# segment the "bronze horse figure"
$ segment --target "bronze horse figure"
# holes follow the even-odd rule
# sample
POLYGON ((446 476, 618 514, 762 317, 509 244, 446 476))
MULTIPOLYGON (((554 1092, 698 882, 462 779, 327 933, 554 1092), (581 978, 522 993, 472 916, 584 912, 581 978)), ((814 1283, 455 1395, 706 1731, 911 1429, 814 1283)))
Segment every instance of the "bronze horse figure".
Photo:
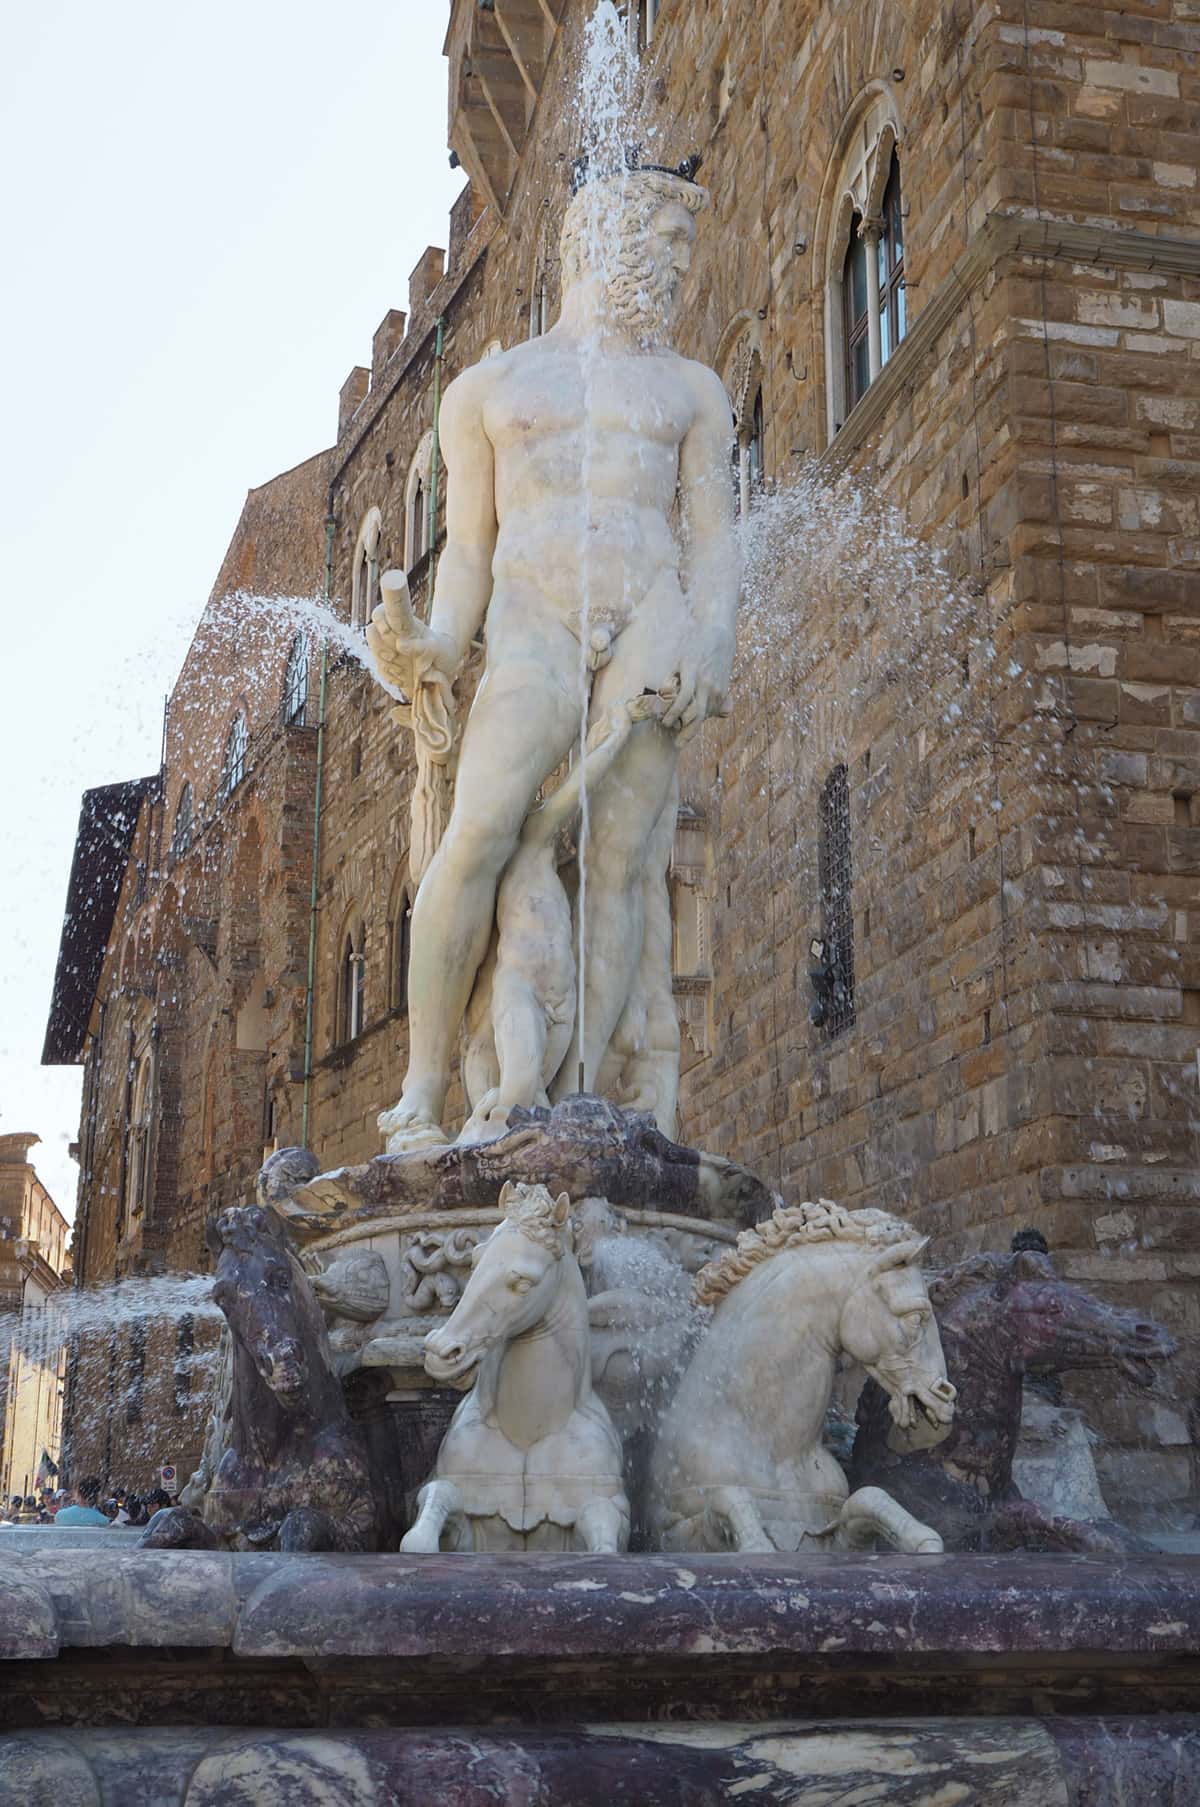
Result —
POLYGON ((283 1223, 272 1208, 259 1204, 223 1211, 210 1226, 209 1241, 217 1257, 213 1296, 227 1319, 232 1340, 233 1366, 226 1445, 197 1514, 182 1507, 164 1508, 151 1518, 142 1547, 363 1551, 374 1547, 376 1527, 371 1478, 363 1436, 351 1420, 332 1362, 321 1308, 312 1286, 290 1246, 283 1223))
POLYGON ((941 1273, 929 1285, 950 1379, 957 1391, 957 1408, 947 1436, 931 1448, 906 1447, 889 1416, 886 1395, 870 1380, 859 1397, 850 1484, 883 1486, 911 1512, 940 1529, 948 1550, 1015 1548, 1108 1551, 1145 1547, 1111 1520, 1084 1521, 1052 1516, 1020 1496, 1011 1472, 1020 1429, 1023 1381, 1027 1367, 1054 1371, 1115 1366, 1137 1385, 1151 1384, 1153 1365, 1174 1353, 1174 1341, 1161 1326, 1108 1304, 1058 1276, 1047 1256, 1027 1248, 1015 1253, 973 1255, 941 1273))

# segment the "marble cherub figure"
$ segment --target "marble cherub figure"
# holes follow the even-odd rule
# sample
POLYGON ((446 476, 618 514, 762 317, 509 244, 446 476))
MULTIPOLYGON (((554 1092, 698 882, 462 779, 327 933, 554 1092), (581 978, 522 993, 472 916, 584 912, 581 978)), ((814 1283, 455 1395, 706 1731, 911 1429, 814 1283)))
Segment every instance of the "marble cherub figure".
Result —
POLYGON ((446 391, 439 430, 448 472, 446 535, 428 624, 377 609, 367 634, 378 672, 439 721, 455 675, 486 615, 486 668, 463 732, 450 819, 413 905, 409 982, 410 1060, 402 1098, 379 1118, 391 1152, 445 1139, 442 1118, 454 1044, 494 930, 497 891, 542 784, 580 740, 581 725, 646 692, 674 693, 660 718, 636 722, 589 802, 585 960, 572 1034, 548 1090, 555 1097, 575 1089, 580 1068, 594 1086, 639 977, 648 904, 665 887, 664 812, 675 808, 679 734, 722 710, 731 677, 739 571, 729 474, 730 406, 714 372, 674 352, 665 341, 672 308, 686 270, 704 190, 680 174, 639 168, 584 184, 566 210, 561 240, 562 310, 550 331, 463 372, 446 391), (679 501, 680 538, 671 525, 679 501))

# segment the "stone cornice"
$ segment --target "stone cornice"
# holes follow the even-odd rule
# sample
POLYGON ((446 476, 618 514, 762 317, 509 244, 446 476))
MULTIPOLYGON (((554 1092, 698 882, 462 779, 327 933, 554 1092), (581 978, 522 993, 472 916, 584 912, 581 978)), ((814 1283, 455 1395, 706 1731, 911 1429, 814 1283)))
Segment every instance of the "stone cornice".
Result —
POLYGON ((1020 254, 1112 268, 1130 268, 1188 275, 1200 275, 1200 239, 1180 239, 1108 227, 1088 226, 1025 215, 991 214, 970 241, 928 303, 914 319, 902 343, 829 444, 820 462, 830 473, 840 471, 877 428, 897 397, 914 378, 918 367, 969 296, 1004 257, 1020 254))

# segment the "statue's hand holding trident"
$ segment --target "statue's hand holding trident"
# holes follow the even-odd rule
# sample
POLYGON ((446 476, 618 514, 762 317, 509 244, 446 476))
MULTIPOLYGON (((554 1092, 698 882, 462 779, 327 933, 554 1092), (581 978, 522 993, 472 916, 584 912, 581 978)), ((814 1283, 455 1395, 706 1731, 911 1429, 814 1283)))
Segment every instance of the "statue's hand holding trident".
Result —
POLYGON ((381 600, 365 630, 374 669, 382 681, 410 699, 395 710, 395 718, 412 729, 416 744, 418 772, 412 803, 413 830, 410 851, 410 867, 413 883, 418 884, 436 849, 446 822, 450 771, 457 734, 453 682, 459 656, 451 641, 415 616, 405 573, 392 569, 380 577, 381 600))

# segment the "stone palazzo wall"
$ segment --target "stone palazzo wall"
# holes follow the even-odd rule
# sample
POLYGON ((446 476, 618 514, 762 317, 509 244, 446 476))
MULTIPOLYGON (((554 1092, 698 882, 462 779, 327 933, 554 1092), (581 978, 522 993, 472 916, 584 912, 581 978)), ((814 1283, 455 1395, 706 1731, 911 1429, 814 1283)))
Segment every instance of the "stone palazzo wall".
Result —
MULTIPOLYGON (((934 1236, 934 1258, 1005 1244, 1016 1227, 1037 1223, 1066 1273, 1167 1323, 1182 1341, 1177 1370, 1149 1399, 1093 1397, 1085 1376, 1068 1385, 1106 1437, 1097 1460, 1116 1508, 1194 1500, 1195 1425, 1186 1402, 1198 1323, 1197 1041, 1200 1037, 1200 638, 1200 273, 1197 132, 1200 104, 1191 0, 1135 0, 1118 10, 1049 4, 773 2, 747 15, 711 0, 664 0, 643 70, 643 138, 668 160, 698 148, 712 196, 681 302, 680 347, 722 370, 737 409, 761 383, 765 486, 786 493, 813 471, 875 489, 881 501, 815 583, 813 548, 846 513, 802 512, 746 616, 731 720, 707 725, 688 755, 675 887, 686 1064, 680 1133, 750 1164, 792 1199, 823 1193, 904 1210, 934 1236), (883 113, 896 133, 903 203, 908 336, 853 412, 839 409, 826 289, 841 167, 883 113), (811 1023, 810 943, 823 929, 818 827, 823 786, 844 764, 849 812, 855 1020, 835 1035, 811 1023), (895 576, 906 551, 889 508, 945 558, 945 583, 895 576)), ((189 857, 172 981, 126 977, 123 951, 180 885, 162 854, 183 776, 211 795, 220 748, 247 653, 244 628, 199 636, 172 700, 165 771, 143 815, 97 994, 88 1069, 99 1139, 82 1188, 85 1277, 140 1263, 194 1267, 210 1204, 243 1194, 261 1153, 268 1096, 279 1141, 301 1134, 315 734, 276 726, 289 633, 276 629, 263 685, 246 701, 257 762, 189 857), (160 1024, 165 1063, 151 1216, 118 1236, 129 1024, 160 1024), (236 1024, 256 983, 254 1006, 256 1047, 238 1047, 236 1024)), ((448 259, 430 250, 343 392, 336 447, 251 497, 213 598, 241 586, 318 591, 331 510, 333 597, 349 617, 366 520, 377 509, 378 568, 407 558, 414 476, 429 472, 436 381, 528 334, 535 293, 557 309, 556 235, 565 203, 583 3, 550 5, 509 153, 484 120, 466 46, 493 25, 458 0, 451 9, 451 139, 476 175, 451 221, 448 259)), ((375 1110, 396 1096, 408 1046, 397 950, 406 904, 410 752, 383 699, 352 660, 334 657, 327 675, 308 1138, 325 1165, 376 1152, 375 1110), (347 932, 364 960, 361 1033, 345 1041, 338 1002, 347 932)))

